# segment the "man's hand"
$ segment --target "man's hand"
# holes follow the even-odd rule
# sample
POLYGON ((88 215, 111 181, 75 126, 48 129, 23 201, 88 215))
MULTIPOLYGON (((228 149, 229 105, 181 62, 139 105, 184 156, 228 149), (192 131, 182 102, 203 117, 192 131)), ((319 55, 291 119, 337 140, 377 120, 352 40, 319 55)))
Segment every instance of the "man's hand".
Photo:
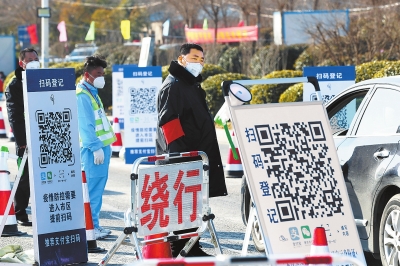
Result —
POLYGON ((99 165, 99 164, 103 164, 104 162, 104 153, 101 147, 100 149, 93 152, 94 156, 94 164, 99 165))

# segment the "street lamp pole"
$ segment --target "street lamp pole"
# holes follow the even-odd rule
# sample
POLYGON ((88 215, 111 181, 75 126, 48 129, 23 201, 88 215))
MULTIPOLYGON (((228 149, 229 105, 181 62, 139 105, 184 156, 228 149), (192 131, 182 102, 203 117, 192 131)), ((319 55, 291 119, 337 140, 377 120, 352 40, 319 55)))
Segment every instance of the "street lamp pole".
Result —
MULTIPOLYGON (((48 62, 49 58, 48 54, 49 48, 49 18, 45 17, 42 17, 41 20, 41 57, 42 65, 43 69, 48 67, 48 62)), ((42 8, 48 8, 49 6, 49 0, 41 0, 41 4, 42 8)))

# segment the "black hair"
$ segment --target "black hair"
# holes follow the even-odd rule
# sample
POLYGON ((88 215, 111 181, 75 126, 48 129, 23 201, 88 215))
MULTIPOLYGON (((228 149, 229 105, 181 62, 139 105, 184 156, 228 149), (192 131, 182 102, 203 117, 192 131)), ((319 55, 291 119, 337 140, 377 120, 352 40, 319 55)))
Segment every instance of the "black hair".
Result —
POLYGON ((38 52, 32 47, 28 48, 26 48, 20 51, 19 56, 19 58, 22 62, 25 58, 25 54, 29 52, 35 52, 37 56, 38 54, 38 52))
POLYGON ((200 51, 203 52, 203 48, 199 45, 194 43, 187 43, 183 44, 180 48, 180 53, 181 55, 185 55, 189 54, 191 49, 195 49, 200 51))
POLYGON ((107 66, 107 62, 106 62, 104 57, 99 54, 94 54, 94 55, 87 57, 86 56, 86 61, 84 65, 84 71, 86 72, 90 72, 94 69, 101 66, 101 67, 106 68, 107 66))

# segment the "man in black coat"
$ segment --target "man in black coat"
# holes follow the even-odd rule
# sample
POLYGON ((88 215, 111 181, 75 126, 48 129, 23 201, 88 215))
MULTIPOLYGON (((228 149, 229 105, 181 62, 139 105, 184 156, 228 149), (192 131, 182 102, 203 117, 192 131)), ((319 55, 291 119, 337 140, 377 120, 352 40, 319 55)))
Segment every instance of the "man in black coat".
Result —
MULTIPOLYGON (((15 75, 5 90, 6 101, 9 123, 13 131, 14 135, 17 155, 21 158, 24 154, 27 142, 26 135, 24 109, 23 89, 22 78, 22 72, 27 68, 36 68, 40 67, 38 53, 32 48, 26 48, 20 52, 19 59, 19 66, 15 71, 15 75)), ((15 194, 14 201, 15 214, 18 224, 25 226, 32 226, 32 222, 28 218, 26 211, 29 203, 30 194, 29 175, 28 163, 26 163, 15 194)))
MULTIPOLYGON (((157 154, 162 154, 176 152, 201 151, 205 152, 208 157, 210 166, 209 175, 209 196, 214 197, 227 195, 225 180, 216 134, 214 122, 208 108, 205 100, 206 94, 200 85, 202 78, 200 74, 204 64, 203 48, 197 44, 189 43, 181 45, 180 54, 177 61, 172 61, 169 68, 169 74, 163 83, 159 93, 157 102, 158 112, 157 154)), ((171 242, 172 251, 174 257, 178 256, 180 251, 189 239, 182 240, 171 242)), ((205 252, 200 249, 199 242, 196 243, 187 256, 208 256, 205 252)), ((197 229, 189 229, 176 232, 180 234, 182 233, 195 231, 197 229)), ((173 163, 185 161, 184 160, 171 160, 165 163, 173 163)), ((195 158, 194 160, 198 160, 201 158, 195 158)))

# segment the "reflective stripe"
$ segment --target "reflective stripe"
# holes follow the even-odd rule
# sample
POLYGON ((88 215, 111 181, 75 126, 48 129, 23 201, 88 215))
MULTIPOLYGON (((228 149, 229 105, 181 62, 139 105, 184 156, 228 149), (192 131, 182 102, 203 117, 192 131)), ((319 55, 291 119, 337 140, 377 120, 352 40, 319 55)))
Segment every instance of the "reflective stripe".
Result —
POLYGON ((114 136, 113 135, 110 131, 110 133, 108 133, 104 135, 98 136, 98 138, 102 141, 106 141, 104 140, 110 139, 114 136))
POLYGON ((95 128, 96 131, 104 130, 102 129, 104 128, 102 124, 98 125, 96 125, 95 128))
POLYGON ((94 111, 95 120, 101 120, 101 116, 100 118, 98 110, 99 110, 99 109, 95 110, 94 111))

